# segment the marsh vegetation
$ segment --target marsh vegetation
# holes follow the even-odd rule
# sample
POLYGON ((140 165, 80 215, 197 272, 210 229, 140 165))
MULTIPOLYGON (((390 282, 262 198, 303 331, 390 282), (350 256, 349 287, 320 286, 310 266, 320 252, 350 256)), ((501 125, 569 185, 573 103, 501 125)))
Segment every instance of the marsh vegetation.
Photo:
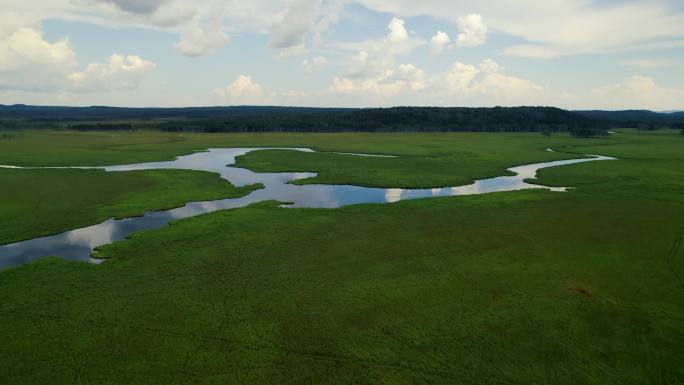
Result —
MULTIPOLYGON (((519 133, 182 135, 156 132, 120 133, 29 132, 13 141, 0 141, 0 164, 44 166, 114 164, 166 160, 207 147, 310 147, 322 151, 399 154, 398 165, 385 159, 313 154, 302 155, 284 151, 254 152, 240 159, 241 166, 263 171, 317 171, 318 182, 427 187, 457 184, 500 174, 511 165, 574 158, 589 152, 621 158, 616 162, 594 162, 541 170, 540 184, 577 187, 566 194, 535 190, 401 202, 389 205, 356 205, 338 209, 284 209, 273 201, 178 221, 166 228, 143 232, 99 250, 108 261, 97 266, 51 258, 0 272, 0 378, 11 384, 122 383, 292 383, 536 383, 575 384, 678 383, 684 379, 684 283, 684 254, 681 248, 684 211, 684 139, 677 130, 642 131, 622 130, 608 138, 587 139, 519 133)), ((38 216, 53 217, 52 229, 71 226, 55 213, 78 207, 78 202, 98 207, 98 215, 114 216, 163 206, 191 198, 190 194, 239 194, 215 175, 191 171, 160 173, 134 172, 115 175, 93 170, 39 170, 33 178, 19 174, 27 170, 0 170, 0 180, 14 192, 1 198, 4 239, 24 238, 44 231, 21 218, 29 208, 38 216), (51 191, 56 199, 42 205, 51 191)), ((78 218, 79 223, 98 219, 94 216, 78 218)))

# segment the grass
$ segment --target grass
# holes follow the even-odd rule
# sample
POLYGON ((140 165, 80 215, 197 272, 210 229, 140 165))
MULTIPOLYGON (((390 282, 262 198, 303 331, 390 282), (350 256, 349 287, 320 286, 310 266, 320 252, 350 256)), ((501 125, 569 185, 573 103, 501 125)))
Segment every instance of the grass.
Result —
POLYGON ((619 141, 615 143, 592 144, 561 149, 568 152, 577 154, 596 153, 617 157, 621 160, 614 162, 592 162, 556 168, 542 169, 539 173, 542 183, 551 186, 576 186, 580 194, 600 195, 605 197, 620 198, 636 197, 671 202, 684 203, 684 166, 684 138, 672 129, 652 132, 640 132, 622 129, 619 134, 619 141))
MULTIPOLYGON (((562 151, 619 156, 624 160, 581 164, 541 171, 541 182, 580 187, 568 193, 529 191, 411 201, 388 205, 358 205, 335 210, 278 208, 276 202, 264 202, 247 208, 217 212, 172 223, 170 227, 135 234, 131 239, 104 247, 101 252, 109 261, 99 266, 49 259, 0 272, 0 378, 11 384, 78 383, 89 384, 255 384, 482 384, 541 383, 564 384, 672 384, 684 382, 684 265, 681 185, 683 137, 673 132, 645 133, 622 131, 613 138, 597 141, 579 141, 559 136, 551 139, 522 135, 448 135, 439 143, 413 136, 376 136, 372 140, 353 135, 322 148, 360 152, 412 153, 418 158, 420 145, 433 144, 432 153, 480 151, 472 171, 446 169, 411 184, 445 177, 453 171, 462 177, 482 171, 507 154, 511 165, 549 156, 569 156, 542 152, 547 143, 562 151), (488 154, 485 144, 468 150, 466 144, 475 140, 511 146, 508 153, 488 154), (369 141, 380 144, 386 138, 388 145, 371 152, 369 141)), ((328 175, 330 164, 311 157, 312 167, 334 182, 364 178, 341 155, 340 164, 348 172, 328 175)), ((267 152, 253 158, 272 168, 277 161, 294 162, 290 152, 267 152)), ((307 137, 274 136, 260 136, 267 143, 304 141, 307 137)), ((406 174, 420 175, 424 171, 408 162, 406 174)))
POLYGON ((532 133, 498 134, 485 133, 389 134, 350 133, 338 134, 185 134, 150 132, 118 133, 29 132, 10 140, 0 140, 0 164, 31 166, 93 166, 134 163, 172 159, 176 156, 211 147, 309 147, 322 152, 347 152, 401 155, 397 158, 377 158, 325 153, 308 154, 289 151, 262 151, 249 154, 239 159, 239 165, 258 171, 318 171, 320 176, 302 183, 344 183, 380 187, 430 187, 466 184, 480 178, 503 175, 508 167, 521 164, 571 158, 577 156, 544 151, 550 147, 591 143, 597 145, 609 141, 605 139, 586 140, 573 139, 566 135, 547 137, 532 133))
MULTIPOLYGON (((462 133, 458 134, 417 134, 378 136, 368 141, 365 134, 351 138, 365 144, 346 149, 323 147, 330 151, 343 151, 366 153, 399 154, 397 158, 364 157, 331 153, 308 153, 280 150, 259 151, 246 154, 237 158, 237 166, 260 172, 297 172, 314 171, 318 173, 316 177, 297 181, 296 184, 348 184, 375 187, 419 188, 446 187, 468 184, 478 179, 509 174, 506 169, 517 165, 579 157, 574 154, 555 153, 546 151, 549 147, 585 144, 585 142, 562 135, 552 138, 545 138, 538 134, 521 133, 513 134, 462 133), (378 139, 387 140, 387 144, 379 143, 378 139)), ((597 139, 589 141, 593 145, 602 144, 606 140, 597 139)), ((334 143, 338 143, 337 138, 330 138, 334 143)))
MULTIPOLYGON (((3 378, 12 383, 90 383, 358 383, 523 383, 590 384, 658 382, 675 383, 682 379, 684 294, 666 263, 680 223, 682 209, 655 202, 617 207, 607 198, 588 206, 575 196, 536 192, 456 199, 441 199, 386 206, 359 206, 336 210, 285 210, 266 205, 208 215, 176 223, 168 229, 143 233, 102 251, 111 260, 97 268, 55 260, 37 263, 3 273, 0 294, 2 329, 0 353, 4 358, 3 378), (661 229, 645 238, 632 236, 648 227, 661 229)), ((684 268, 679 257, 676 268, 684 268)))
POLYGON ((248 193, 259 186, 235 187, 215 174, 195 171, 175 170, 154 170, 110 173, 100 170, 90 170, 0 169, 2 184, 0 191, 0 216, 3 224, 0 228, 0 244, 11 243, 20 240, 59 233, 67 230, 97 223, 113 217, 128 217, 141 215, 148 210, 160 210, 180 206, 187 202, 237 197, 248 193))

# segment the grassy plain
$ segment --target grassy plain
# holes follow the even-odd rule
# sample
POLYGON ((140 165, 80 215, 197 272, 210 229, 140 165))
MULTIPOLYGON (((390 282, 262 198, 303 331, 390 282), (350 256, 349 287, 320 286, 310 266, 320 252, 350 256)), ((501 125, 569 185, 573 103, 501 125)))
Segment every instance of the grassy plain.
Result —
POLYGON ((355 133, 331 134, 186 134, 151 132, 117 133, 33 132, 29 131, 9 140, 0 140, 0 164, 27 166, 95 166, 134 163, 172 159, 176 156, 212 147, 308 147, 323 152, 349 152, 394 155, 401 155, 397 158, 377 158, 325 153, 304 154, 290 151, 252 153, 240 160, 240 165, 259 171, 318 171, 322 175, 306 182, 352 183, 380 187, 419 187, 452 186, 471 182, 475 179, 505 174, 508 167, 520 164, 568 158, 572 156, 544 151, 550 147, 592 143, 598 145, 607 139, 584 140, 570 138, 567 134, 547 137, 532 133, 503 133, 494 135, 489 133, 381 134, 355 133))
MULTIPOLYGON (((304 384, 532 384, 675 384, 684 382, 684 254, 681 247, 683 233, 684 137, 673 131, 650 133, 623 131, 609 139, 581 141, 558 135, 550 139, 532 135, 468 134, 409 136, 348 136, 326 145, 317 137, 258 136, 266 146, 284 142, 334 151, 401 153, 418 157, 475 154, 466 170, 445 168, 422 179, 423 168, 401 163, 413 180, 406 180, 394 170, 382 181, 366 180, 348 156, 335 160, 349 172, 334 175, 326 158, 310 158, 311 169, 334 182, 418 184, 484 173, 508 154, 506 166, 569 156, 542 151, 546 146, 573 153, 597 153, 622 157, 621 161, 580 164, 542 171, 541 182, 580 187, 568 193, 529 191, 415 201, 386 205, 358 205, 335 210, 278 208, 273 201, 179 221, 167 228, 143 232, 101 250, 109 261, 98 266, 48 259, 0 273, 0 377, 11 384, 172 384, 304 384)), ((301 160, 284 151, 257 153, 250 159, 264 167, 295 167, 301 160)), ((163 145, 143 145, 138 159, 163 154, 163 145)), ((245 145, 256 138, 228 139, 245 145)), ((98 152, 84 153, 83 160, 92 161, 98 152)), ((25 154, 26 161, 40 158, 40 154, 25 154)))
POLYGON ((0 244, 57 233, 70 229, 87 226, 115 217, 128 217, 141 215, 148 210, 160 210, 180 206, 188 202, 237 197, 248 193, 258 186, 235 187, 215 174, 183 170, 154 170, 108 173, 102 170, 0 169, 0 180, 2 184, 0 191, 0 217, 2 221, 0 228, 0 244))
MULTIPOLYGON (((61 131, 17 131, 0 136, 0 164, 31 167, 52 166, 97 166, 173 159, 177 156, 212 147, 312 147, 324 153, 307 154, 291 151, 264 151, 246 158, 247 164, 239 163, 258 171, 317 171, 322 174, 302 183, 342 183, 386 187, 428 187, 466 184, 477 178, 504 174, 510 165, 575 156, 545 152, 544 148, 561 143, 583 143, 566 137, 548 138, 533 134, 385 134, 185 134, 154 132, 83 132, 61 131), (335 154, 334 151, 397 154, 399 158, 374 158, 335 154)), ((141 215, 144 211, 169 208, 190 201, 229 198, 247 193, 250 189, 237 189, 217 177, 189 171, 156 171, 116 173, 88 170, 0 170, 0 180, 4 182, 0 192, 0 216, 4 224, 0 230, 0 244, 61 232, 70 229, 97 223, 108 218, 141 215)))
MULTIPOLYGON (((318 171, 321 175, 299 183, 342 183, 382 187, 430 187, 466 184, 477 178, 506 174, 506 168, 516 164, 571 157, 575 155, 548 153, 544 149, 555 145, 585 142, 563 136, 548 138, 535 134, 382 134, 185 134, 154 132, 83 132, 61 131, 19 131, 6 133, 0 137, 0 164, 31 167, 52 166, 97 166, 173 159, 177 156, 212 147, 312 147, 323 153, 305 153, 290 151, 264 151, 251 154, 239 160, 239 165, 258 171, 318 171), (336 154, 335 151, 368 153, 397 154, 399 158, 375 158, 336 154)), ((152 171, 114 174, 90 170, 0 170, 0 180, 4 182, 0 191, 0 216, 4 224, 0 230, 0 244, 56 233, 96 223, 109 218, 139 215, 148 210, 158 210, 177 206, 189 201, 229 198, 245 194, 252 189, 237 189, 217 177, 189 171, 152 171)))

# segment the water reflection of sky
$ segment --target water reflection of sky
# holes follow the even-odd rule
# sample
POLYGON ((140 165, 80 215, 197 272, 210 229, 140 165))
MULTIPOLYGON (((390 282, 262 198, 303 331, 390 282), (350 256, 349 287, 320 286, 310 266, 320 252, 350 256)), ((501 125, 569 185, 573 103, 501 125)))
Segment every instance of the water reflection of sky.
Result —
MULTIPOLYGON (((171 221, 225 209, 243 207, 252 203, 268 200, 274 200, 291 203, 286 207, 333 208, 360 203, 393 203, 403 200, 445 196, 468 195, 536 188, 544 188, 555 191, 564 191, 564 188, 552 188, 526 183, 525 179, 535 179, 538 169, 592 161, 614 159, 600 156, 589 158, 534 164, 510 168, 516 175, 486 179, 464 186, 426 189, 372 188, 344 185, 293 185, 290 181, 315 177, 315 173, 256 173, 246 169, 226 166, 235 163, 236 157, 258 149, 213 149, 180 157, 173 161, 156 162, 104 167, 106 171, 113 172, 156 169, 182 169, 215 172, 238 187, 261 182, 266 187, 241 198, 189 203, 179 208, 156 212, 147 212, 144 216, 117 220, 111 219, 99 224, 51 236, 0 246, 0 268, 26 263, 47 256, 58 256, 66 259, 96 262, 91 256, 93 250, 100 246, 124 239, 131 234, 143 230, 164 227, 171 221)), ((373 156, 369 154, 343 154, 351 156, 373 156)), ((310 149, 299 148, 290 150, 312 152, 310 149)))

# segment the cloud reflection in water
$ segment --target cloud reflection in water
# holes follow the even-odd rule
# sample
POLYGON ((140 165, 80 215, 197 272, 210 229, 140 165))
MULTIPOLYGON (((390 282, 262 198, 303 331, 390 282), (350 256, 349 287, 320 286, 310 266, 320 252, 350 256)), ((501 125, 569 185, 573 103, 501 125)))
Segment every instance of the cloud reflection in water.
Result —
MULTIPOLYGON (((0 268, 22 264, 47 256, 57 256, 67 259, 98 263, 91 256, 93 250, 100 246, 121 240, 133 233, 143 230, 160 228, 172 221, 215 211, 246 206, 252 203, 268 200, 274 200, 292 203, 286 207, 333 208, 354 204, 369 203, 393 203, 402 200, 443 196, 468 195, 536 188, 542 188, 554 191, 565 191, 565 188, 554 188, 526 183, 525 179, 535 179, 538 169, 592 161, 609 160, 615 158, 596 156, 589 158, 526 165, 508 169, 518 175, 492 178, 478 181, 470 185, 446 188, 418 189, 372 188, 344 185, 295 185, 288 182, 314 177, 316 173, 258 173, 245 169, 226 166, 234 164, 236 157, 259 149, 235 148, 231 149, 212 149, 177 158, 176 160, 104 167, 105 171, 114 172, 156 169, 179 169, 205 171, 217 173, 238 187, 261 182, 266 187, 241 198, 199 202, 192 202, 178 208, 155 212, 147 212, 144 216, 117 220, 111 219, 99 224, 54 235, 0 246, 0 268)), ((288 149, 290 150, 312 152, 309 148, 288 149)), ((369 156, 369 154, 347 154, 351 156, 369 156)))

